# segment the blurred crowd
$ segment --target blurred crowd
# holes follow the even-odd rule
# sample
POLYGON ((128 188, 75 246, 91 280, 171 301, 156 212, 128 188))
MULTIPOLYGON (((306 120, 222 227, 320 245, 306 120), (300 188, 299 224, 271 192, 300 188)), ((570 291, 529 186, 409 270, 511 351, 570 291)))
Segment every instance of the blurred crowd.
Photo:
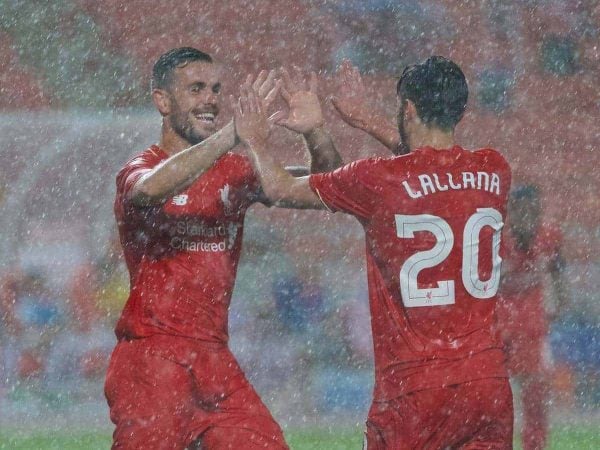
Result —
MULTIPOLYGON (((0 75, 0 152, 7 170, 0 172, 1 279, 0 284, 0 405, 31 395, 44 398, 49 404, 101 396, 103 377, 115 340, 112 329, 127 296, 129 284, 110 209, 114 192, 114 174, 129 156, 153 142, 159 126, 158 115, 149 115, 149 70, 156 57, 171 47, 190 45, 207 50, 234 68, 225 74, 225 94, 233 93, 245 75, 266 67, 293 65, 320 72, 322 97, 336 92, 331 78, 341 59, 348 58, 361 69, 374 105, 394 117, 394 84, 403 66, 437 53, 451 58, 463 67, 470 84, 469 110, 457 137, 468 148, 492 145, 505 153, 514 170, 515 182, 536 182, 543 192, 544 220, 562 228, 569 304, 553 320, 548 340, 547 358, 556 402, 568 408, 600 408, 600 232, 598 136, 600 5, 590 0, 568 2, 556 0, 402 1, 224 1, 199 12, 197 2, 68 0, 48 3, 29 0, 9 0, 0 15, 0 75), (32 153, 22 152, 25 141, 32 153)), ((357 224, 343 217, 256 208, 248 214, 243 253, 231 307, 230 332, 234 352, 266 401, 297 411, 345 410, 366 411, 372 383, 372 357, 361 231, 357 224)), ((341 123, 328 107, 327 121, 344 160, 385 153, 382 147, 341 123)), ((282 158, 295 162, 303 157, 298 142, 278 131, 282 158)), ((219 119, 224 123, 230 116, 225 105, 219 119)))
POLYGON ((113 328, 116 317, 128 294, 128 280, 122 266, 120 248, 108 247, 106 257, 76 266, 63 286, 56 286, 50 282, 47 269, 42 266, 22 267, 17 266, 9 268, 4 274, 0 283, 0 306, 1 310, 0 347, 1 360, 0 369, 0 397, 17 400, 24 395, 34 394, 46 399, 51 403, 63 400, 72 401, 97 397, 106 371, 107 362, 115 343, 113 328))

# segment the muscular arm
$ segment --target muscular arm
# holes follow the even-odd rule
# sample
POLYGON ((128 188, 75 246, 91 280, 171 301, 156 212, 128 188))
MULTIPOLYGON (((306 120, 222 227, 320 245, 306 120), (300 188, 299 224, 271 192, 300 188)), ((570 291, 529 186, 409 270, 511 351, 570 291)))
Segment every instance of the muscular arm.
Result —
POLYGON ((201 142, 170 157, 165 161, 141 177, 132 188, 130 195, 133 203, 139 206, 145 206, 159 204, 176 194, 184 190, 203 174, 224 154, 237 144, 237 138, 235 132, 235 125, 232 121, 218 132, 201 142))
POLYGON ((370 114, 370 120, 361 127, 356 127, 361 129, 380 142, 389 149, 399 155, 408 153, 408 151, 397 151, 401 143, 400 135, 396 126, 384 116, 372 111, 370 114))
POLYGON ((270 125, 262 106, 248 83, 241 87, 241 96, 238 102, 232 102, 237 133, 240 138, 250 149, 250 158, 260 180, 263 192, 267 199, 276 206, 282 207, 304 209, 323 209, 324 205, 310 187, 308 177, 296 178, 277 164, 272 154, 268 151, 267 140, 269 135, 270 125))
POLYGON ((342 161, 329 134, 324 127, 324 120, 320 103, 317 93, 317 77, 315 71, 311 73, 307 84, 304 80, 302 74, 297 71, 295 81, 284 67, 281 71, 283 82, 281 93, 289 109, 287 114, 281 111, 272 116, 273 122, 302 135, 311 159, 310 169, 311 173, 318 173, 331 171, 341 166, 342 161))
POLYGON ((343 162, 329 134, 322 125, 316 128, 303 134, 304 141, 311 158, 310 173, 320 173, 332 171, 341 166, 343 162))
MULTIPOLYGON (((303 134, 306 148, 311 156, 311 161, 310 168, 303 166, 286 166, 284 169, 288 174, 296 178, 305 177, 312 173, 322 173, 331 171, 342 166, 343 162, 328 132, 322 126, 303 134)), ((292 208, 294 206, 285 206, 279 203, 274 203, 273 200, 266 195, 263 187, 256 201, 266 204, 274 204, 277 206, 288 207, 292 208)), ((255 168, 257 164, 253 164, 255 168)))
POLYGON ((277 164, 270 151, 268 150, 266 141, 258 140, 254 141, 250 140, 246 142, 250 150, 250 158, 260 180, 264 196, 275 206, 286 208, 303 209, 325 209, 324 205, 319 198, 310 187, 309 182, 309 177, 295 177, 277 164))
MULTIPOLYGON (((223 155, 239 143, 233 120, 219 131, 203 141, 170 157, 165 161, 142 176, 134 186, 130 194, 132 202, 139 206, 145 206, 159 204, 190 186, 197 179, 201 176, 223 155)), ((252 85, 266 110, 279 93, 279 86, 275 81, 275 72, 262 70, 252 85)), ((249 86, 252 81, 250 74, 245 81, 249 86)))

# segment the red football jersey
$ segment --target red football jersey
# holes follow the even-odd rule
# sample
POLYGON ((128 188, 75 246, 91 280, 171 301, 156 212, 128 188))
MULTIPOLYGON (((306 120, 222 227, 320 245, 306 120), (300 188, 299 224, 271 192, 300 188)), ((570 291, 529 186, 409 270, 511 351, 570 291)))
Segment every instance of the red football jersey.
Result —
POLYGON ((227 342, 227 314, 233 288, 241 247, 244 215, 247 209, 258 197, 260 186, 249 160, 243 156, 231 153, 224 155, 204 174, 189 187, 160 206, 138 207, 127 200, 129 192, 140 177, 166 159, 168 155, 155 145, 129 161, 117 175, 117 192, 114 208, 126 261, 130 274, 131 292, 116 328, 117 337, 142 337, 157 334, 174 335, 221 343, 227 342))
POLYGON ((353 214, 362 223, 366 236, 367 266, 376 373, 375 400, 386 400, 417 390, 440 387, 488 377, 506 377, 501 345, 492 330, 495 301, 500 279, 500 244, 511 178, 509 165, 498 152, 488 149, 471 152, 456 146, 448 150, 421 148, 405 156, 360 160, 330 173, 310 176, 311 186, 329 208, 353 214))

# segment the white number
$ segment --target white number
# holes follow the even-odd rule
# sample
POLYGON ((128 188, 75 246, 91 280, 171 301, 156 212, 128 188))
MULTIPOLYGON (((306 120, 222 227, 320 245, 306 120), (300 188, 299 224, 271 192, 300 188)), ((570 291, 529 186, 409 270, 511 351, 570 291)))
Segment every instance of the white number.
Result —
POLYGON ((499 254, 500 246, 500 232, 503 226, 502 217, 498 211, 492 208, 482 208, 470 217, 465 226, 463 241, 462 281, 465 288, 469 294, 478 299, 487 299, 495 296, 499 288, 500 280, 501 259, 499 254), (479 279, 478 267, 479 257, 479 238, 481 231, 485 226, 491 226, 494 231, 492 241, 492 273, 490 279, 484 282, 479 279))
MULTIPOLYGON (((444 219, 431 215, 423 214, 421 215, 395 215, 397 234, 398 238, 413 238, 416 231, 429 231, 436 237, 436 243, 432 249, 415 253, 405 261, 400 270, 400 286, 403 303, 407 307, 434 306, 455 304, 455 280, 443 280, 437 282, 437 287, 431 288, 419 288, 417 279, 421 270, 434 267, 441 263, 449 256, 454 244, 454 235, 450 226, 444 219)), ((469 218, 465 226, 463 237, 462 282, 469 294, 478 299, 487 299, 493 297, 497 292, 500 280, 500 271, 501 259, 499 254, 500 242, 500 233, 503 226, 502 217, 498 211, 492 208, 481 208, 469 218), (491 227, 494 231, 492 241, 492 273, 490 279, 486 281, 480 280, 478 271, 479 261, 479 237, 482 229, 487 226, 491 227)))
POLYGON ((408 258, 403 265, 400 272, 400 280, 401 292, 404 304, 408 307, 443 305, 454 304, 454 281, 448 280, 438 281, 438 288, 418 289, 417 276, 422 269, 434 267, 444 261, 451 252, 454 242, 454 236, 448 223, 439 217, 431 215, 418 215, 414 216, 396 215, 396 225, 398 238, 414 238, 414 232, 421 231, 430 231, 436 238, 436 244, 431 250, 419 252, 408 258))

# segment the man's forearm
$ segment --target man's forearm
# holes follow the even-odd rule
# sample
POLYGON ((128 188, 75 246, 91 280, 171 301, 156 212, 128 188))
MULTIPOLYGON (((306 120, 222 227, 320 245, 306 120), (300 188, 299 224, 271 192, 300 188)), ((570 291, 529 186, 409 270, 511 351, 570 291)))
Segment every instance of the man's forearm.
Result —
POLYGON ((137 204, 142 206, 160 203, 190 186, 193 182, 203 174, 224 154, 235 146, 238 142, 233 122, 230 123, 213 135, 201 142, 170 157, 163 163, 141 178, 135 186, 132 192, 132 200, 137 204))
POLYGON ((342 159, 337 151, 333 142, 328 132, 323 127, 319 127, 303 135, 304 140, 311 157, 311 164, 310 169, 311 173, 319 173, 332 171, 341 166, 343 163, 342 159))
POLYGON ((307 177, 296 178, 289 173, 276 162, 272 153, 266 150, 266 142, 257 141, 248 143, 252 163, 260 180, 263 192, 268 200, 276 206, 287 208, 310 209, 323 209, 323 205, 319 199, 310 188, 307 177))
POLYGON ((393 152, 396 152, 400 144, 400 135, 397 127, 389 121, 383 116, 374 116, 370 121, 370 122, 363 130, 376 139, 393 152))
POLYGON ((286 170, 279 166, 271 153, 267 151, 265 142, 257 141, 248 143, 248 146, 250 150, 249 154, 253 165, 260 180, 262 189, 267 198, 273 202, 277 202, 284 198, 289 190, 291 183, 294 179, 293 175, 289 174, 286 170))

